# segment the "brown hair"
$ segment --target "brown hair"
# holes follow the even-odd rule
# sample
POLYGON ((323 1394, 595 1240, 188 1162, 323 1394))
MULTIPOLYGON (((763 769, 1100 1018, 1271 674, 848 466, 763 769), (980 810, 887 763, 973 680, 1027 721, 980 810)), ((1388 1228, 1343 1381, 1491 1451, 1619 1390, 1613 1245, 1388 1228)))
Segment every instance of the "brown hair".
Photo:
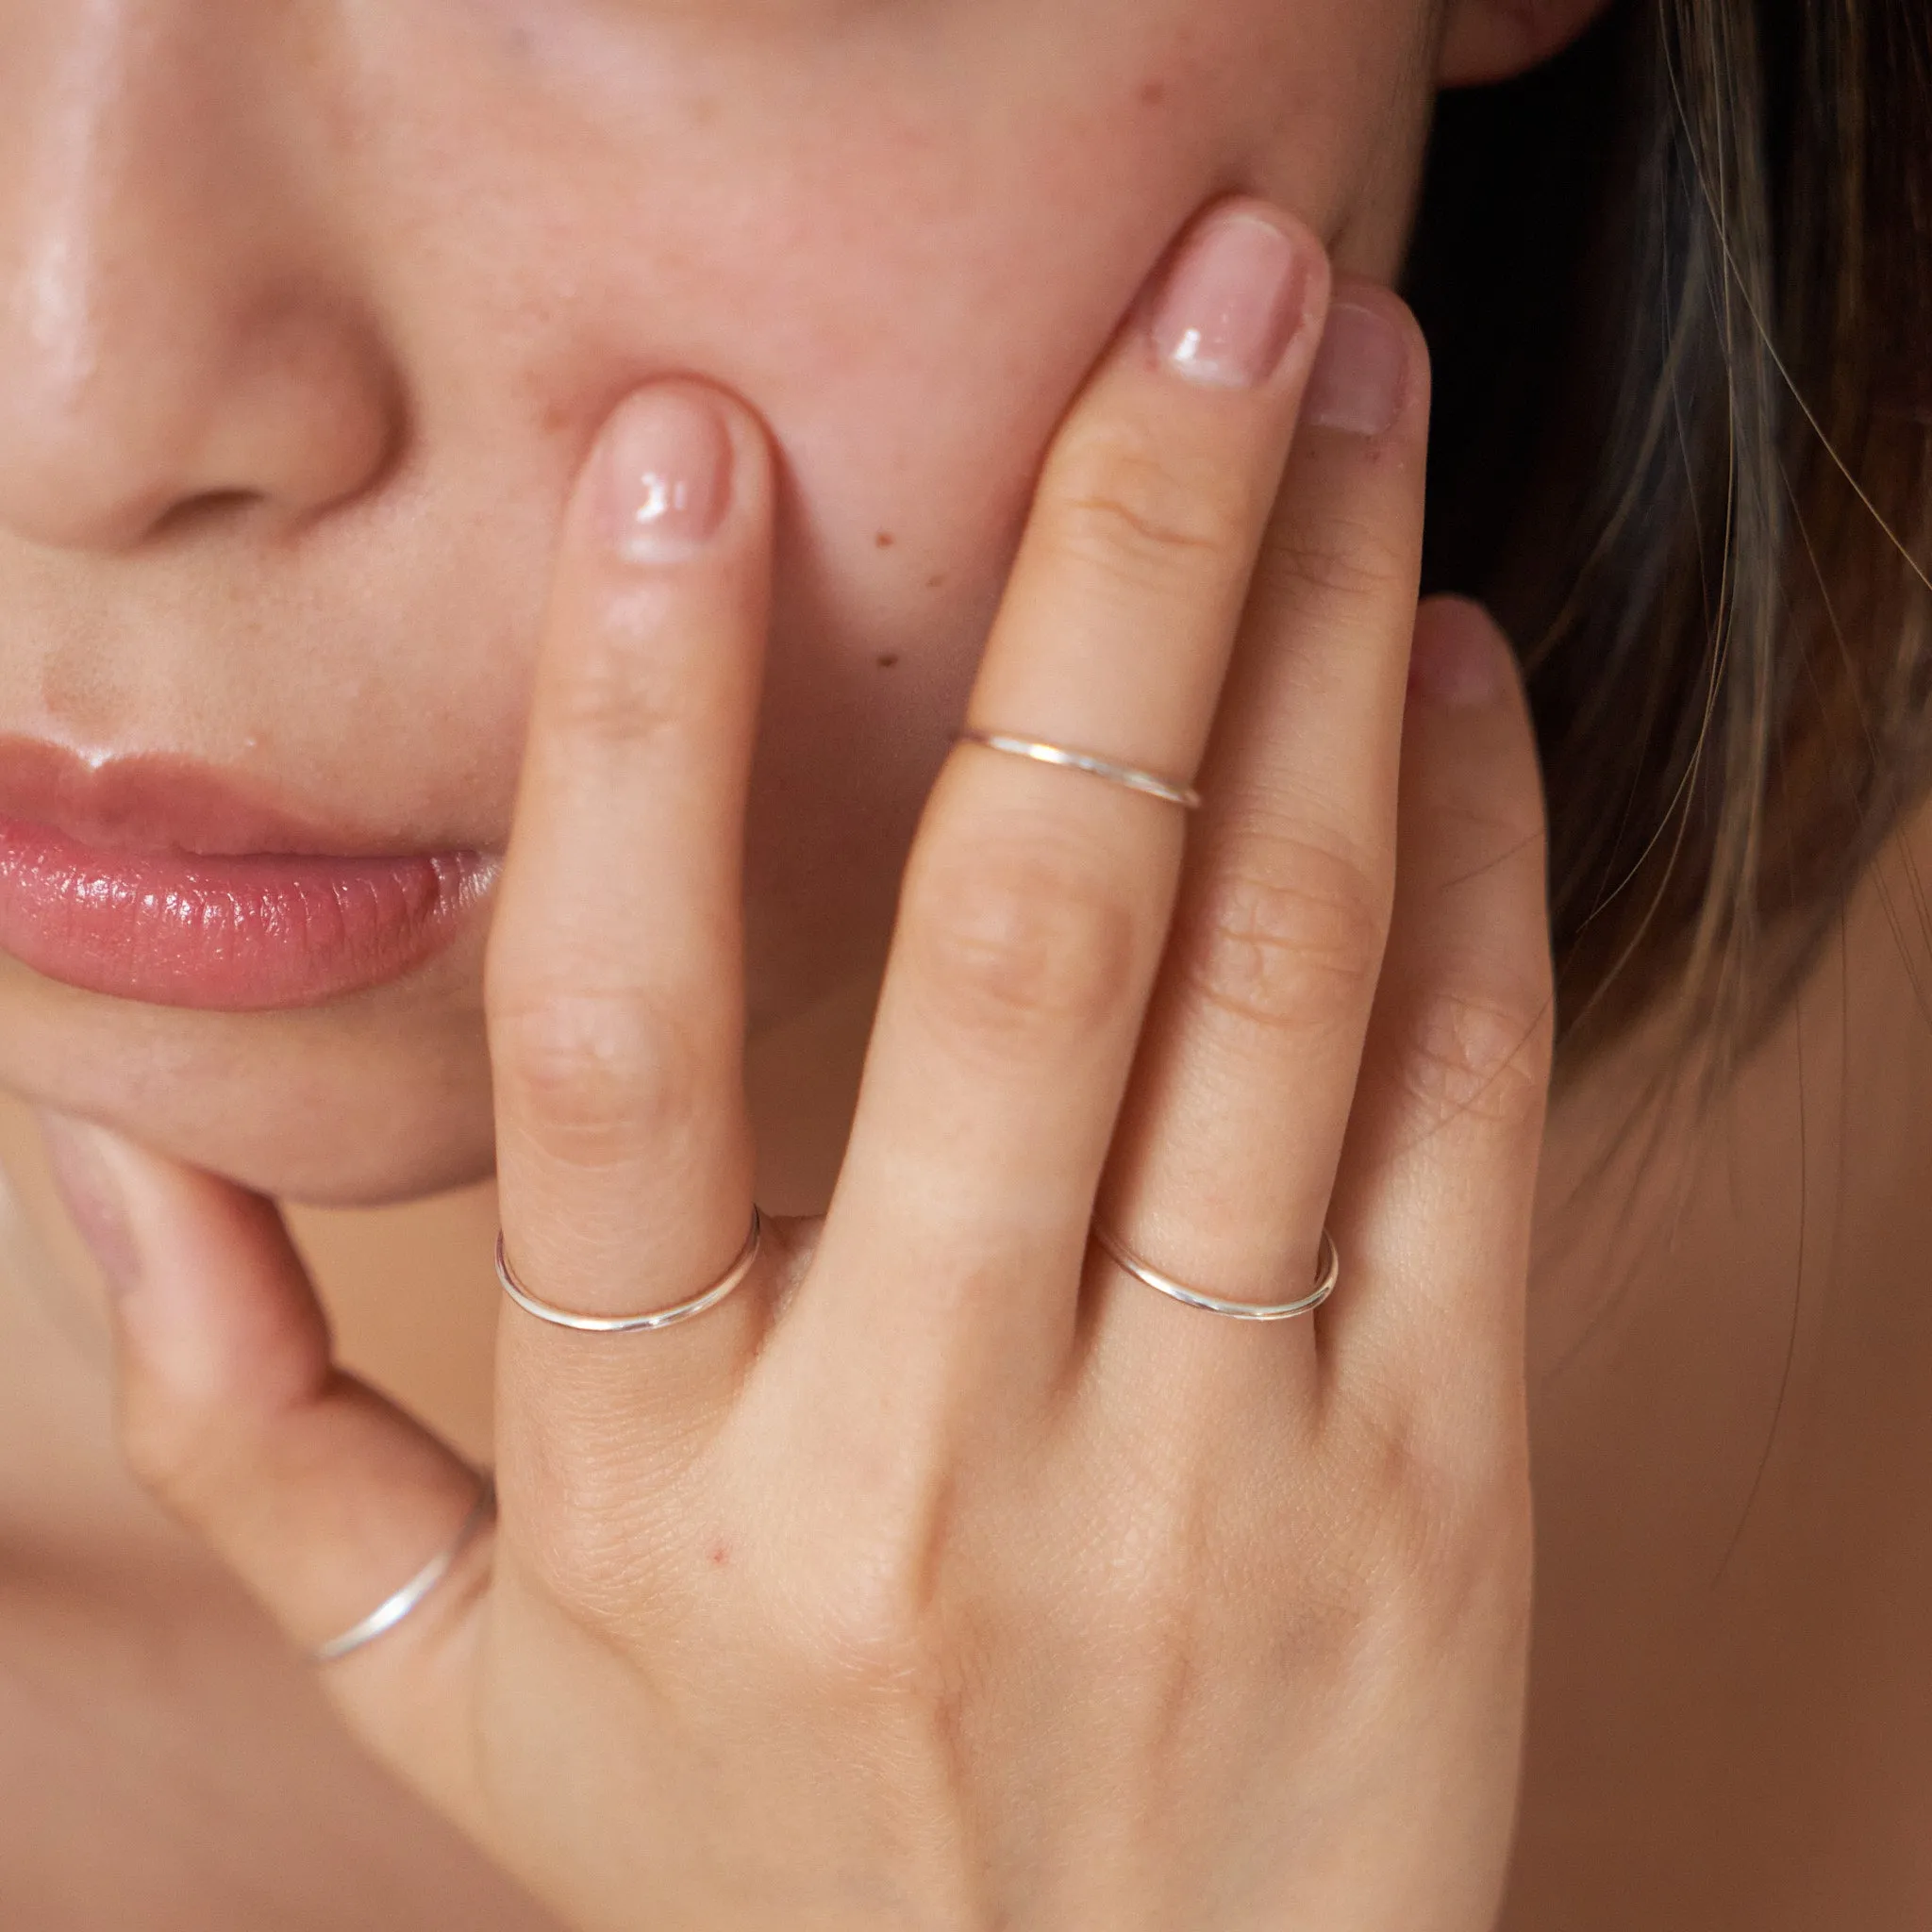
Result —
POLYGON ((1543 751, 1551 808, 1553 914, 1563 1033, 1573 1055, 1665 1007, 1724 1062, 1757 1036, 1795 988, 1848 891, 1932 777, 1932 590, 1918 560, 1932 557, 1932 387, 1918 335, 1932 323, 1932 8, 1924 0, 1627 0, 1541 75, 1442 102, 1409 289, 1436 349, 1440 402, 1431 489, 1430 586, 1484 596, 1521 644, 1543 751))

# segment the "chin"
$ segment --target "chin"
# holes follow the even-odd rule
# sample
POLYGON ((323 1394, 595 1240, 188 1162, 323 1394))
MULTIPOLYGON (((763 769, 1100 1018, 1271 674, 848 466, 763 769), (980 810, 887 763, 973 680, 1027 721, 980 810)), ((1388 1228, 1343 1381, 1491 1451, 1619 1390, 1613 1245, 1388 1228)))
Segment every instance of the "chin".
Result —
POLYGON ((429 1195, 487 1177, 494 1167, 488 1057, 477 985, 480 961, 445 961, 415 981, 333 1005, 289 1012, 237 1014, 170 1009, 76 991, 0 959, 0 1087, 28 1103, 106 1124, 157 1150, 264 1193, 317 1207, 376 1207, 429 1195))

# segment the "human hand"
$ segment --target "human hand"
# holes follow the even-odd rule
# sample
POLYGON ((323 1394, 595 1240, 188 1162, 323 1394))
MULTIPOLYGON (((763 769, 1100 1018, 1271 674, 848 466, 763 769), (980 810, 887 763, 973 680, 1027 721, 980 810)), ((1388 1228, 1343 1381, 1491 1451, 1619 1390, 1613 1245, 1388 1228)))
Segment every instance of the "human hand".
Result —
MULTIPOLYGON (((937 784, 912 856, 848 1156, 826 1220, 772 1226, 742 1288, 700 1318, 653 1335, 586 1336, 506 1308, 500 1349, 496 1524, 397 1628, 325 1671, 349 1724, 575 1928, 952 1927, 1469 1932, 1492 1921, 1513 1810, 1530 1578, 1522 1310, 1550 1028, 1540 797, 1530 730, 1502 640, 1467 606, 1416 608, 1428 382, 1418 332, 1391 295, 1331 285, 1318 244, 1287 217, 1238 203, 1205 218, 1167 291, 1130 321, 1058 437, 973 699, 970 722, 1201 782, 1201 815, 1101 779, 962 744, 937 784), (1179 1307, 1120 1268, 1091 1238, 1095 1217, 1128 1250, 1224 1298, 1278 1303, 1312 1282, 1325 1222, 1342 1257, 1339 1291, 1316 1316, 1269 1325, 1179 1307)), ((679 1302, 727 1268, 750 1221, 754 1143, 742 1095, 741 835, 771 575, 772 467, 762 430, 730 400, 678 383, 620 408, 576 493, 563 544, 488 980, 507 1254, 547 1303, 605 1316, 679 1302)), ((61 1164, 115 1277, 125 1443, 137 1472, 226 1558, 305 1647, 352 1624, 456 1531, 479 1478, 410 1420, 335 1370, 314 1293, 269 1206, 94 1131, 56 1124, 61 1164)))

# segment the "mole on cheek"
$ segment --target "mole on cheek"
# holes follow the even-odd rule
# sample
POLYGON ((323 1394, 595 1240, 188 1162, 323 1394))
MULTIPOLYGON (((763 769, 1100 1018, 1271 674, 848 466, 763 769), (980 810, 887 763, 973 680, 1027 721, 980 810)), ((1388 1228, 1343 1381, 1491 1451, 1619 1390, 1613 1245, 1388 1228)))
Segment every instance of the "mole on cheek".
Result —
POLYGON ((1148 80, 1139 89, 1138 97, 1141 104, 1149 108, 1158 108, 1164 105, 1168 96, 1167 83, 1158 80, 1148 80))
POLYGON ((875 546, 881 550, 887 550, 895 546, 896 537, 889 531, 881 530, 875 536, 875 546))

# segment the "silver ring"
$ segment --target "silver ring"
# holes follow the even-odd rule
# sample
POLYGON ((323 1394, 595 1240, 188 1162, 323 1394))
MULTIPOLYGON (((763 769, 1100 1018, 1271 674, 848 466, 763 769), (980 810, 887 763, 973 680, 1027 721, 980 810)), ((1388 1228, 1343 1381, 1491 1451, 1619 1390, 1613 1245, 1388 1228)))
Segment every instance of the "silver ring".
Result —
POLYGON ((486 1475, 473 1507, 453 1541, 416 1574, 354 1626, 310 1651, 311 1661, 318 1665, 328 1665, 368 1645, 396 1627, 434 1592, 473 1541, 495 1516, 496 1497, 493 1476, 486 1475))
POLYGON ((1081 772, 1191 811, 1202 807, 1202 795, 1196 789, 1142 770, 1089 754, 1022 737, 968 728, 958 733, 958 741, 1048 765, 1081 772))
POLYGON ((1296 1300, 1274 1305, 1232 1301, 1207 1294, 1158 1271, 1132 1254, 1097 1224, 1092 1230, 1096 1241, 1119 1266, 1145 1285, 1180 1303, 1204 1311, 1247 1322, 1281 1322, 1312 1312, 1333 1294, 1341 1277, 1340 1253, 1330 1233, 1324 1228, 1316 1285, 1311 1292, 1296 1300))
POLYGON ((657 1332, 688 1321, 715 1307, 741 1285, 753 1268, 761 1245, 763 1227, 762 1216, 755 1204, 747 1238, 736 1260, 723 1277, 688 1301, 647 1314, 624 1316, 591 1316, 566 1310, 536 1297, 520 1282, 510 1265, 501 1232, 496 1242, 496 1270, 501 1286, 518 1306, 534 1317, 552 1325, 582 1333, 607 1335, 657 1332))

